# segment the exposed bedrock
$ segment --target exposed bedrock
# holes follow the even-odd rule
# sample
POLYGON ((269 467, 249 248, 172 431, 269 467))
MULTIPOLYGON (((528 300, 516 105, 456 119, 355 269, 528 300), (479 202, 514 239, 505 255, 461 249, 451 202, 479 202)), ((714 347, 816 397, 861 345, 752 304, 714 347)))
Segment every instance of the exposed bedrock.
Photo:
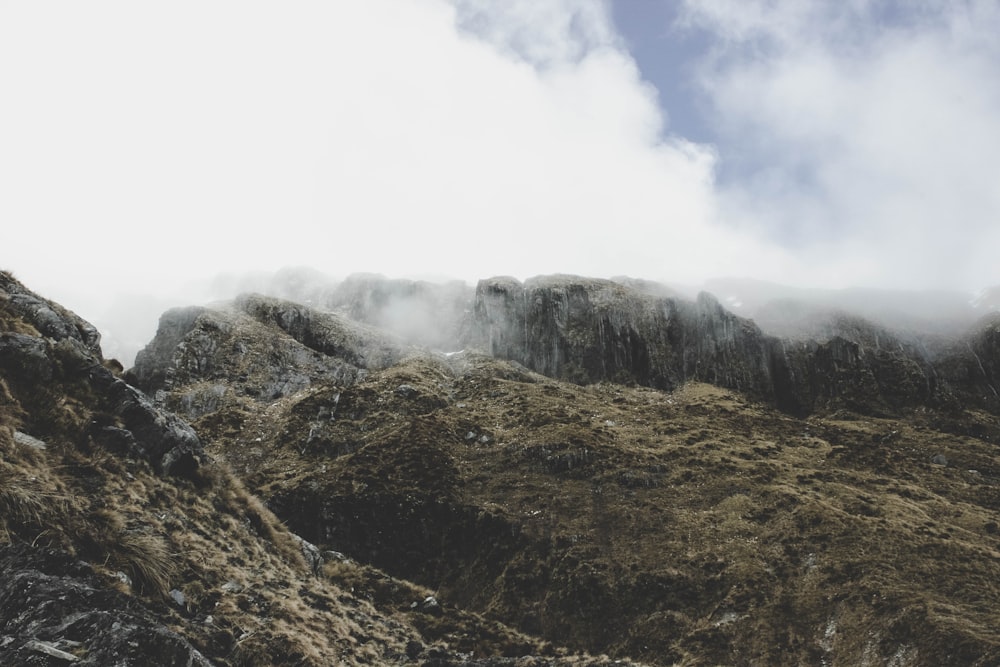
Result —
POLYGON ((767 335, 753 322, 725 310, 713 296, 702 292, 694 302, 638 291, 618 282, 569 276, 545 276, 522 282, 506 277, 482 280, 477 287, 472 341, 495 356, 515 361, 546 375, 579 383, 609 381, 672 389, 687 381, 702 381, 743 392, 796 414, 843 406, 868 412, 931 404, 946 405, 958 401, 994 410, 999 407, 995 381, 1000 357, 1000 320, 984 322, 960 341, 937 342, 933 352, 920 340, 903 336, 856 317, 833 316, 825 329, 830 333, 821 340, 789 340, 767 335))

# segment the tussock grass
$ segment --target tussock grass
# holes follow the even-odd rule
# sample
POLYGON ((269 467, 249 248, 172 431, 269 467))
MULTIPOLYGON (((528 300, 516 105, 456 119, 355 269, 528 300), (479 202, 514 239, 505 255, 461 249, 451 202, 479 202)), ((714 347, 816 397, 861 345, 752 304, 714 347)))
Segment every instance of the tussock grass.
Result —
POLYGON ((118 567, 129 574, 140 592, 158 596, 164 595, 171 589, 171 580, 177 574, 172 556, 164 539, 158 536, 139 532, 126 531, 112 546, 111 562, 115 563, 118 567))
POLYGON ((18 465, 0 460, 0 540, 10 543, 16 535, 25 540, 29 540, 58 523, 65 516, 68 500, 45 471, 32 466, 18 465))
POLYGON ((240 516, 251 529, 273 547, 276 553, 287 562, 306 570, 307 565, 302 554, 300 544, 275 515, 264 504, 258 497, 250 492, 239 478, 234 475, 225 463, 213 462, 202 466, 196 474, 195 486, 203 490, 211 489, 214 505, 219 511, 240 516))

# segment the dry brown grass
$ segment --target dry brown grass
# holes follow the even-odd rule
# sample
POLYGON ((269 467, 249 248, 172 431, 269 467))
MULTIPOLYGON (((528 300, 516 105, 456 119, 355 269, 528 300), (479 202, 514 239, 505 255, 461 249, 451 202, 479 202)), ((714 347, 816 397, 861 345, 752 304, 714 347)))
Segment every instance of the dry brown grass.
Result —
POLYGON ((16 537, 30 542, 41 534, 50 532, 53 527, 57 528, 68 512, 69 500, 62 487, 41 461, 42 457, 37 452, 13 445, 0 461, 0 538, 9 543, 16 537))
POLYGON ((275 515, 263 503, 260 499, 249 491, 244 484, 229 468, 225 463, 216 461, 202 466, 198 472, 195 482, 196 487, 210 490, 215 506, 220 510, 233 514, 241 515, 248 525, 287 562, 301 568, 305 571, 307 567, 299 543, 275 515))
MULTIPOLYGON (((328 545, 358 558, 379 557, 401 578, 403 570, 449 599, 579 647, 642 658, 658 664, 734 662, 733 647, 765 664, 789 664, 788 642, 799 642, 795 659, 809 663, 824 657, 816 644, 830 618, 832 600, 851 600, 854 613, 838 602, 838 654, 859 657, 871 649, 846 639, 873 627, 915 643, 937 620, 929 614, 918 628, 902 628, 871 599, 874 592, 894 590, 897 605, 960 596, 976 602, 954 607, 982 647, 1000 646, 1000 633, 981 631, 984 600, 996 592, 998 542, 996 476, 1000 462, 988 440, 938 433, 927 418, 878 419, 841 414, 835 419, 797 420, 718 387, 692 383, 671 394, 610 384, 579 387, 517 372, 501 362, 471 358, 451 378, 432 362, 409 362, 348 389, 317 387, 268 411, 259 428, 220 441, 217 453, 235 460, 250 448, 253 458, 242 458, 249 483, 262 494, 278 493, 305 530, 316 527, 313 512, 327 511, 342 542, 328 545), (459 528, 452 523, 464 505, 494 518, 459 528), (314 431, 324 446, 303 452, 302 439, 314 431), (318 421, 337 396, 335 420, 318 421), (954 465, 934 466, 930 459, 944 452, 954 465), (397 391, 403 381, 415 390, 415 398, 397 391), (384 537, 372 539, 374 521, 384 537), (432 514, 443 503, 457 508, 432 514), (286 502, 300 489, 300 502, 286 502), (388 505, 380 497, 397 492, 388 505)), ((361 565, 327 564, 326 576, 380 604, 404 606, 401 596, 415 595, 386 576, 368 576, 361 565)))
POLYGON ((172 555, 162 537, 139 532, 127 531, 111 546, 110 562, 120 569, 130 574, 139 593, 156 596, 163 596, 171 589, 171 582, 177 571, 172 555))

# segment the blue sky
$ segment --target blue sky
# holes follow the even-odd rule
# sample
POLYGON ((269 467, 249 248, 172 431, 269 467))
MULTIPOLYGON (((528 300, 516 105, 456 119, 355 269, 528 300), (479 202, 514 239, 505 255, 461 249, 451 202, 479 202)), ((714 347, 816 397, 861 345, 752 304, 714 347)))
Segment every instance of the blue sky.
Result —
POLYGON ((195 299, 195 288, 218 274, 306 265, 335 276, 368 270, 393 276, 520 277, 556 272, 635 277, 690 284, 721 276, 750 277, 795 285, 975 289, 1000 282, 1000 41, 1000 5, 993 1, 657 0, 369 0, 353 3, 228 0, 137 3, 130 0, 54 1, 0 1, 0 263, 38 290, 94 318, 112 295, 133 299, 195 299))
POLYGON ((705 117, 709 111, 708 102, 696 84, 696 70, 701 59, 711 48, 710 36, 703 31, 683 26, 683 3, 676 0, 620 0, 609 3, 611 18, 623 38, 625 46, 640 68, 643 78, 657 89, 658 101, 666 117, 667 130, 693 141, 707 143, 715 141, 710 120, 705 117))

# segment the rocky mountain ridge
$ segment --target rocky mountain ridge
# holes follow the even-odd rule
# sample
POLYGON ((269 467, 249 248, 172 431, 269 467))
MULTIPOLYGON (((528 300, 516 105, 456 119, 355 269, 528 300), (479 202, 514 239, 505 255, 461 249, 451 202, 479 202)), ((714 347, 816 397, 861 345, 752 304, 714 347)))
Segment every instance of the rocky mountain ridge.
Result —
POLYGON ((822 341, 782 341, 728 311, 707 294, 694 301, 619 283, 555 275, 523 283, 503 278, 481 281, 452 351, 438 352, 383 336, 372 349, 363 325, 341 314, 268 297, 246 296, 225 309, 165 313, 159 335, 127 376, 155 396, 159 405, 188 416, 214 456, 229 462, 256 495, 306 540, 433 589, 437 598, 564 646, 659 664, 989 665, 1000 659, 996 599, 1000 470, 995 387, 998 325, 990 318, 955 340, 908 338, 855 317, 837 318, 822 341), (296 382, 277 381, 294 371, 296 382))
MULTIPOLYGON (((611 660, 575 654, 435 599, 432 592, 331 551, 325 552, 290 532, 229 470, 212 457, 211 432, 196 433, 189 424, 120 377, 121 366, 102 357, 97 329, 64 308, 33 293, 8 273, 0 271, 0 663, 14 665, 143 665, 210 666, 411 664, 498 667, 525 660, 540 665, 609 665, 611 660)), ((228 334, 237 349, 242 339, 271 355, 273 338, 257 338, 252 322, 267 321, 266 330, 312 331, 314 345, 342 345, 344 332, 333 322, 295 319, 295 309, 268 310, 268 304, 249 300, 243 308, 259 319, 242 320, 232 314, 214 319, 215 328, 164 330, 163 348, 188 350, 188 365, 157 377, 164 382, 181 382, 185 372, 206 373, 214 369, 212 341, 228 334)), ((326 382, 356 381, 353 362, 378 360, 392 352, 379 335, 349 342, 352 352, 367 355, 341 360, 302 353, 289 342, 272 364, 296 363, 326 382)), ((283 375, 258 359, 248 359, 244 381, 264 399, 273 386, 290 392, 300 375, 283 375), (250 376, 262 373, 263 382, 250 383, 250 376)), ((204 314, 196 309, 177 314, 181 321, 195 321, 204 314)))
POLYGON ((503 278, 481 281, 477 289, 475 326, 488 353, 516 361, 546 375, 577 382, 619 381, 671 390, 688 381, 701 381, 740 391, 797 415, 844 405, 870 410, 953 404, 975 405, 994 412, 1000 409, 997 392, 1000 315, 987 316, 971 331, 953 342, 926 341, 892 332, 857 317, 841 315, 827 322, 825 336, 818 340, 785 340, 764 333, 753 322, 729 312, 712 296, 702 292, 694 303, 671 297, 655 297, 615 282, 563 276, 534 278, 525 283, 503 278))
MULTIPOLYGON (((270 369, 286 369, 255 390, 272 399, 306 387, 310 377, 352 382, 369 369, 384 368, 401 359, 409 347, 450 350, 469 349, 517 362, 544 375, 581 384, 608 381, 672 390, 694 380, 740 391, 792 414, 803 415, 845 407, 875 414, 921 407, 975 406, 995 413, 1000 408, 999 315, 988 315, 963 335, 949 338, 892 331, 856 316, 835 312, 814 325, 815 338, 781 338, 764 333, 755 323, 732 313, 706 292, 692 302, 640 284, 566 276, 546 276, 523 283, 512 278, 480 280, 468 308, 461 308, 464 297, 460 290, 449 288, 448 299, 419 284, 368 278, 351 282, 334 300, 336 310, 311 307, 280 299, 248 295, 235 300, 228 315, 205 308, 174 310, 167 314, 153 343, 137 359, 133 372, 137 384, 159 390, 175 380, 150 376, 168 370, 186 383, 190 374, 206 379, 217 339, 210 331, 189 336, 193 326, 232 330, 231 317, 252 318, 263 328, 272 321, 293 340, 275 339, 273 356, 262 361, 270 369), (396 326, 389 335, 371 324, 389 322, 388 311, 413 314, 421 332, 415 341, 404 338, 405 327, 396 326), (172 364, 165 357, 187 336, 179 352, 185 357, 172 364), (426 327, 429 320, 440 324, 437 334, 426 327)), ((261 378, 251 367, 240 368, 238 376, 261 378)))

